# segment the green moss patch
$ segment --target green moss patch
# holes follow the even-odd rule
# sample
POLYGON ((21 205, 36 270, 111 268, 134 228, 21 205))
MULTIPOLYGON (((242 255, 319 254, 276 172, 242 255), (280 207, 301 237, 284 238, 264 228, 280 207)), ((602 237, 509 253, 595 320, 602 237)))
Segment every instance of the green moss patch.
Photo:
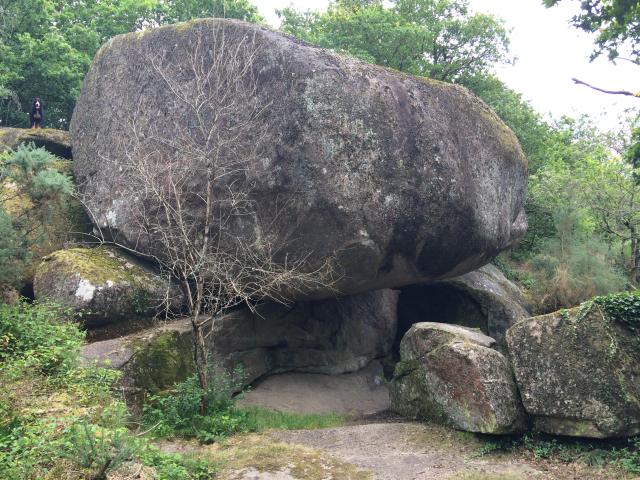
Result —
POLYGON ((47 257, 47 261, 63 265, 69 274, 78 274, 83 278, 95 285, 103 284, 108 281, 117 282, 127 282, 134 286, 143 288, 148 286, 149 275, 135 259, 124 255, 113 248, 104 246, 93 248, 74 248, 56 251, 47 257))

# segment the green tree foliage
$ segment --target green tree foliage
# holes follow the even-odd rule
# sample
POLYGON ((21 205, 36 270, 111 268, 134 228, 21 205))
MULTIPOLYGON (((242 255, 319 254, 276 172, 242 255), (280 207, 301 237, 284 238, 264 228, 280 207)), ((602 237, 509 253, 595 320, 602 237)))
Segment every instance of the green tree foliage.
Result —
MULTIPOLYGON (((605 52, 610 60, 620 58, 620 48, 628 50, 629 59, 640 65, 640 3, 636 0, 580 0, 581 12, 572 18, 573 25, 578 28, 590 33, 597 33, 596 46, 591 58, 595 58, 605 52)), ((563 0, 544 0, 545 5, 550 8, 563 0)))
POLYGON ((286 8, 278 12, 282 20, 281 30, 323 47, 350 54, 367 61, 409 73, 447 81, 453 81, 462 77, 485 73, 496 63, 509 61, 508 50, 508 32, 501 21, 490 15, 469 12, 467 0, 395 0, 389 3, 378 0, 339 0, 330 4, 325 12, 319 13, 298 11, 292 8, 286 8))
POLYGON ((200 17, 221 16, 257 22, 262 21, 255 7, 247 0, 103 0, 98 2, 90 0, 0 0, 0 125, 27 126, 31 99, 37 96, 43 98, 47 112, 47 125, 64 129, 68 124, 85 75, 94 56, 101 44, 113 36, 146 28, 200 17))
POLYGON ((44 241, 44 228, 55 214, 65 207, 67 200, 73 189, 72 180, 67 176, 54 169, 57 158, 43 149, 30 145, 20 145, 14 152, 0 156, 0 285, 15 285, 21 276, 24 263, 28 259, 30 246, 44 241))

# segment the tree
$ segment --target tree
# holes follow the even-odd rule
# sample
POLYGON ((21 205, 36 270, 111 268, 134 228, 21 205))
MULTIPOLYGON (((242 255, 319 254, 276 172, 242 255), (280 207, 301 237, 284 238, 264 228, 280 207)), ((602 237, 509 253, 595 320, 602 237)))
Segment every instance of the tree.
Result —
POLYGON ((320 46, 348 53, 367 61, 416 75, 424 76, 445 81, 454 81, 462 77, 486 73, 493 64, 500 62, 508 62, 508 33, 502 22, 492 16, 484 14, 469 14, 468 0, 396 0, 390 3, 379 0, 339 0, 330 4, 325 13, 300 12, 288 7, 278 12, 282 20, 281 30, 320 46))
MULTIPOLYGON (((640 3, 636 0, 580 0, 581 12, 573 17, 572 22, 575 27, 589 33, 597 33, 596 46, 591 58, 594 59, 605 52, 610 60, 623 59, 632 61, 633 63, 640 64, 640 3), (621 47, 628 50, 628 57, 621 57, 620 52, 621 47)), ((549 8, 557 4, 562 0, 544 0, 544 4, 549 8)))
POLYGON ((31 98, 38 96, 44 99, 47 110, 47 125, 59 128, 67 128, 85 75, 97 50, 106 41, 116 35, 202 16, 222 16, 250 21, 262 21, 255 7, 246 0, 140 0, 136 1, 104 0, 98 2, 89 0, 0 0, 0 85, 12 92, 12 96, 0 94, 0 125, 28 126, 25 112, 29 107, 31 98))
MULTIPOLYGON (((269 106, 256 93, 258 76, 253 67, 258 50, 254 37, 227 33, 223 24, 202 24, 188 41, 186 65, 176 65, 164 60, 165 52, 149 52, 142 62, 149 75, 161 78, 177 108, 188 113, 189 126, 177 120, 171 126, 172 138, 160 134, 154 123, 132 118, 128 126, 130 134, 120 150, 126 154, 121 180, 125 195, 137 198, 131 208, 134 223, 141 232, 145 243, 155 245, 154 260, 179 283, 184 294, 194 336, 194 361, 202 392, 201 411, 206 412, 211 358, 207 342, 213 318, 242 303, 252 308, 264 298, 285 304, 293 294, 328 283, 325 266, 313 271, 305 269, 305 259, 280 255, 281 263, 273 260, 287 246, 275 244, 269 223, 258 219, 247 168, 256 160, 267 125, 264 116, 269 106), (248 222, 254 227, 242 228, 248 222)), ((156 119, 164 129, 171 119, 156 119)))
MULTIPOLYGON (((591 61, 606 52, 609 60, 615 63, 618 59, 632 62, 640 66, 640 3, 636 0, 581 0, 581 12, 571 19, 574 26, 586 32, 598 34, 595 41, 596 47, 591 55, 591 61), (624 57, 620 55, 620 49, 626 50, 624 57)), ((586 86, 594 90, 608 94, 630 96, 640 98, 640 92, 634 92, 623 90, 613 90, 599 87, 573 77, 574 83, 586 86)), ((544 4, 549 8, 558 4, 561 0, 543 0, 544 4)))

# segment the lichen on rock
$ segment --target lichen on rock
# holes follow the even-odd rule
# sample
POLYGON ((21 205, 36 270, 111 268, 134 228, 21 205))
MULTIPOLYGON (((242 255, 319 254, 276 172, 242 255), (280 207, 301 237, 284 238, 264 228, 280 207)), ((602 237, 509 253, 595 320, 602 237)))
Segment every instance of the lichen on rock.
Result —
POLYGON ((432 421, 466 431, 497 434, 517 433, 525 429, 526 419, 508 361, 501 353, 491 348, 496 341, 476 330, 453 325, 424 322, 415 324, 403 338, 400 347, 401 360, 396 367, 390 389, 392 409, 401 415, 432 421))
MULTIPOLYGON (((175 90, 167 86, 166 75, 171 75, 173 84, 190 92, 189 60, 196 54, 204 67, 227 58, 212 59, 213 51, 231 55, 235 49, 212 48, 222 31, 227 45, 255 42, 251 69, 255 74, 237 94, 239 112, 256 104, 265 105, 258 122, 259 139, 246 132, 254 153, 238 175, 252 186, 248 194, 256 213, 241 220, 231 236, 263 231, 282 255, 274 260, 305 259, 311 270, 337 258, 334 288, 321 285, 295 299, 332 298, 337 289, 342 296, 452 277, 477 269, 520 238, 527 226, 523 209, 528 164, 515 136, 483 102, 462 87, 408 75, 331 52, 254 24, 224 19, 204 19, 116 37, 102 46, 86 77, 70 127, 74 152, 74 170, 85 199, 98 222, 118 234, 121 241, 145 253, 162 254, 153 240, 141 234, 137 212, 154 211, 154 200, 141 197, 135 187, 130 187, 124 159, 149 154, 148 148, 139 148, 134 154, 129 146, 137 141, 129 125, 156 138, 170 138, 193 117, 185 102, 175 102, 175 90), (104 113, 99 119, 89 114, 97 108, 104 113), (266 225, 258 225, 259 219, 274 219, 266 225), (279 211, 286 204, 286 215, 279 211)), ((183 183, 192 194, 202 189, 199 161, 186 153, 180 163, 189 167, 183 183)), ((176 152, 167 143, 152 142, 159 170, 176 152)), ((205 208, 195 202, 184 204, 188 217, 203 224, 205 208)), ((201 112, 203 125, 213 125, 217 116, 212 112, 201 112)))
MULTIPOLYGON (((606 307, 616 302, 614 297, 609 303, 605 297, 575 308, 523 320, 509 329, 506 339, 525 410, 532 416, 535 428, 543 432, 561 435, 599 438, 629 436, 640 433, 640 338, 633 326, 632 311, 623 312, 619 319, 606 307)), ((640 312, 640 294, 627 293, 631 305, 637 302, 637 312, 640 312)), ((634 320, 640 324, 640 314, 634 320)))

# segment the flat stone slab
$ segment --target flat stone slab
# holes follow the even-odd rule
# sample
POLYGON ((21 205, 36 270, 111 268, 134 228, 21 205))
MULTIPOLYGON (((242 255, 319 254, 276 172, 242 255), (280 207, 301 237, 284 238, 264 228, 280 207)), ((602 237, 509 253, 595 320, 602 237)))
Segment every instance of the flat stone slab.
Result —
POLYGON ((390 405, 388 389, 383 380, 382 368, 378 362, 372 362, 369 366, 357 372, 338 375, 332 375, 301 373, 284 373, 268 377, 259 383, 238 402, 242 406, 256 406, 279 411, 306 414, 320 414, 335 413, 358 416, 371 415, 389 410, 390 405))

